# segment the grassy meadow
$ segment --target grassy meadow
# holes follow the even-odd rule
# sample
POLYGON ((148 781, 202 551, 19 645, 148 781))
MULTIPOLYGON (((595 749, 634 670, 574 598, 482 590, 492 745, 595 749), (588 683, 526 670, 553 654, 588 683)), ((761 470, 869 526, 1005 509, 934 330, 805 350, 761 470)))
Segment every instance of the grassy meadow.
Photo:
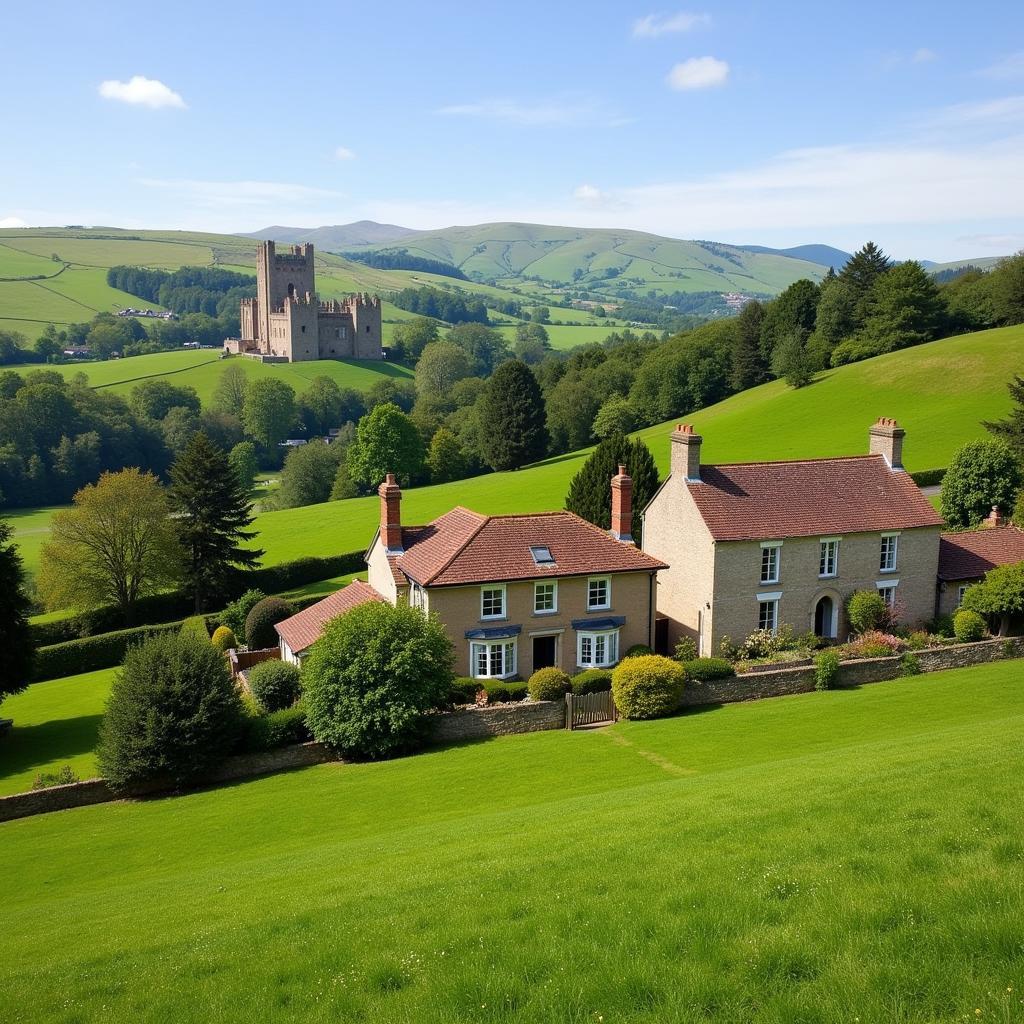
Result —
POLYGON ((8 880, 0 938, 0 1018, 10 1022, 155 1021, 575 1022, 761 1022, 934 1024, 967 1020, 1020 1021, 1024 966, 1019 926, 1024 913, 1024 829, 1018 808, 1024 697, 1017 663, 1009 662, 860 688, 721 707, 653 723, 628 723, 593 731, 543 733, 469 744, 379 764, 324 765, 182 797, 96 806, 1 825, 0 863, 8 880))

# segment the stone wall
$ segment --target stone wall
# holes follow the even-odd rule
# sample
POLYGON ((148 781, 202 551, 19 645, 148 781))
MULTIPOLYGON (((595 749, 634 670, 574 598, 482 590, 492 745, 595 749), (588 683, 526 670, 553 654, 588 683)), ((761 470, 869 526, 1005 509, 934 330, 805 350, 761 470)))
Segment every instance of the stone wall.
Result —
POLYGON ((432 741, 439 744, 502 735, 509 735, 565 728, 565 701, 548 702, 526 702, 462 708, 452 712, 436 716, 433 722, 432 741))

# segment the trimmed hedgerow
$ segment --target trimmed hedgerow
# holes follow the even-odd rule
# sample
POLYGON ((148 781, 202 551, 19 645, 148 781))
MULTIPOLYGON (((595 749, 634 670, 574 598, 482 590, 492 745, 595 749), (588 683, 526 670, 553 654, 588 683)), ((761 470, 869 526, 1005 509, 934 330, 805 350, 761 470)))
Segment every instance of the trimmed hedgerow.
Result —
POLYGON ((650 719, 670 714, 677 709, 684 690, 685 672, 681 664, 671 659, 656 655, 650 655, 629 659, 620 663, 612 673, 612 687, 615 703, 622 717, 629 719, 650 719))
POLYGON ((596 669, 588 669, 581 672, 572 677, 572 692, 578 696, 607 691, 612 688, 612 670, 596 669))
POLYGON ((536 701, 548 701, 561 699, 571 688, 572 682, 567 673, 555 667, 547 667, 538 670, 529 678, 527 686, 530 697, 536 701))
POLYGON ((298 667, 288 662, 272 660, 259 663, 246 671, 246 677, 251 693, 261 708, 268 713, 285 709, 294 705, 301 695, 301 681, 298 667))
POLYGON ((526 683, 513 681, 507 681, 489 685, 485 688, 487 696, 487 704, 518 702, 525 700, 528 694, 528 688, 526 683))
POLYGON ((682 663, 687 679, 692 679, 698 681, 707 681, 730 677, 735 675, 735 669, 729 661, 723 658, 701 657, 682 663))
POLYGON ((955 638, 962 643, 967 643, 979 641, 986 635, 986 624, 984 619, 978 612, 962 609, 954 613, 952 625, 955 638))
POLYGON ((266 714, 260 714, 247 717, 240 746, 241 753, 256 753, 307 742, 312 738, 306 719, 305 708, 301 701, 295 705, 266 714))
POLYGON ((34 665, 33 681, 43 681, 113 667, 120 665, 129 649, 147 638, 162 634, 180 632, 182 625, 180 621, 163 625, 138 627, 65 642, 37 649, 34 665))
POLYGON ((484 688, 482 681, 468 677, 459 677, 454 679, 451 688, 451 703, 455 705, 473 704, 476 700, 477 693, 484 688))
POLYGON ((181 629, 181 634, 191 636, 198 640, 209 642, 210 638, 210 634, 207 625, 206 619, 202 616, 197 615, 189 617, 182 622, 181 629))
POLYGON ((244 629, 247 647, 251 650, 267 649, 278 645, 278 637, 273 626, 294 614, 293 608, 289 603, 278 597, 268 597, 261 600, 253 606, 246 617, 244 629))

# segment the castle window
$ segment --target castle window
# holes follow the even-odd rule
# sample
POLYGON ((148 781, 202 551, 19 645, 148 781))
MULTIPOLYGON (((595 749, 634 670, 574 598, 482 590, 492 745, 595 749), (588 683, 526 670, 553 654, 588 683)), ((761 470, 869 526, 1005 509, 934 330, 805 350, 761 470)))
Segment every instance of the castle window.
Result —
POLYGON ((303 335, 306 331, 306 327, 307 326, 303 325, 301 327, 301 333, 303 333, 303 335))
POLYGON ((366 328, 366 332, 369 333, 371 329, 370 325, 367 325, 366 328))

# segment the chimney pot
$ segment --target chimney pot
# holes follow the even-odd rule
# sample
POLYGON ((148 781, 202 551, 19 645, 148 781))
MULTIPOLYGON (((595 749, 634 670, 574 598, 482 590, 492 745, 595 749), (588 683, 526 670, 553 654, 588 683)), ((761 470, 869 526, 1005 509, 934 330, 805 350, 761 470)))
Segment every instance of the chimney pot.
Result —
POLYGON ((611 478, 611 536, 618 541, 628 544, 633 544, 633 539, 631 535, 632 525, 632 491, 633 483, 631 477, 627 474, 625 465, 619 464, 617 474, 611 478))
POLYGON ((885 417, 879 417, 869 430, 869 453, 873 455, 882 454, 889 468, 895 471, 903 471, 902 454, 905 431, 899 425, 895 418, 885 417))
POLYGON ((380 535, 383 541, 385 549, 388 553, 399 553, 403 552, 400 509, 401 499, 401 492, 394 473, 387 473, 384 483, 379 486, 378 493, 381 499, 380 506, 380 535))
POLYGON ((1001 527, 1004 523, 1003 518, 998 507, 999 506, 993 505, 989 515, 982 524, 984 528, 996 529, 1001 527))
POLYGON ((679 424, 671 435, 671 472, 673 476, 689 482, 700 482, 700 474, 702 438, 690 424, 679 424))

